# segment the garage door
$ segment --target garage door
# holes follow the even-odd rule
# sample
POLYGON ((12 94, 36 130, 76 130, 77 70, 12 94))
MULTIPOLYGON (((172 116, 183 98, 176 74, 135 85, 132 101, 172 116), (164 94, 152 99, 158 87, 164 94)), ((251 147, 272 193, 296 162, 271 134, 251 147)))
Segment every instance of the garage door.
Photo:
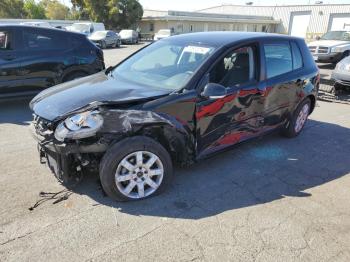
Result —
POLYGON ((292 13, 291 16, 291 23, 289 35, 295 36, 305 38, 308 29, 310 18, 310 12, 300 12, 295 13, 292 13))
POLYGON ((332 17, 331 20, 331 31, 344 30, 350 30, 350 15, 346 15, 348 16, 340 17, 332 17))

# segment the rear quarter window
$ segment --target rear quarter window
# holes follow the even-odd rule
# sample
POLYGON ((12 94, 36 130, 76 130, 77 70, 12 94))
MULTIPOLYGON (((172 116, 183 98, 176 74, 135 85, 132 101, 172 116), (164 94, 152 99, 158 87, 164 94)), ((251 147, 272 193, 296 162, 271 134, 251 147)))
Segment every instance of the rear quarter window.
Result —
POLYGON ((264 44, 264 50, 265 54, 266 66, 267 77, 270 78, 287 73, 291 71, 293 71, 293 65, 291 49, 289 43, 273 43, 271 44, 264 44))
POLYGON ((293 61, 293 69, 295 70, 303 67, 303 61, 300 49, 297 43, 295 42, 291 42, 292 51, 293 61))

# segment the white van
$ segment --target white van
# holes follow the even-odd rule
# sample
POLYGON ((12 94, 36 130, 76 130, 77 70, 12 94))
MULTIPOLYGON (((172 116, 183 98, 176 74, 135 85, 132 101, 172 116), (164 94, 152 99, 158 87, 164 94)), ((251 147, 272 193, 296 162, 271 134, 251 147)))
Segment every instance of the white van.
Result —
POLYGON ((88 36, 95 32, 100 31, 105 31, 105 27, 103 23, 84 22, 78 22, 80 23, 75 23, 65 28, 69 31, 78 32, 84 34, 88 36))

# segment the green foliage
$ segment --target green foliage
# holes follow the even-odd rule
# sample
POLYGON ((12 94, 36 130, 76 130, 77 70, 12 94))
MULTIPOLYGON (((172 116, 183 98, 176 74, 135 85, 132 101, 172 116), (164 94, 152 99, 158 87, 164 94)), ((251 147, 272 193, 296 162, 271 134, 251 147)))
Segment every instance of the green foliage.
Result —
POLYGON ((69 13, 70 11, 68 7, 56 0, 44 0, 40 2, 45 6, 45 12, 46 16, 48 19, 59 20, 63 20, 69 17, 69 13))
POLYGON ((0 18, 25 18, 24 5, 24 4, 23 0, 0 0, 0 18))
POLYGON ((45 10, 45 9, 44 5, 40 2, 36 3, 35 0, 26 0, 24 3, 24 10, 26 14, 26 18, 33 19, 46 19, 45 10))
POLYGON ((72 0, 73 7, 77 10, 82 14, 88 15, 91 20, 98 22, 103 22, 107 28, 116 29, 128 28, 135 27, 142 17, 143 13, 143 9, 140 3, 136 0, 72 0))

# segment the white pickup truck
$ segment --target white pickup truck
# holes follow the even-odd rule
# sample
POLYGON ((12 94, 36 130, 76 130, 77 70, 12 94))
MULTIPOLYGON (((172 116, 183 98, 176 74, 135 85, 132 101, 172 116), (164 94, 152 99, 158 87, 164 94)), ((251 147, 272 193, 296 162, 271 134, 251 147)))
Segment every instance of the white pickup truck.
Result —
POLYGON ((321 37, 318 37, 317 40, 308 44, 308 48, 313 56, 315 61, 326 63, 334 63, 334 64, 338 62, 345 57, 350 55, 350 31, 329 31, 321 37))

